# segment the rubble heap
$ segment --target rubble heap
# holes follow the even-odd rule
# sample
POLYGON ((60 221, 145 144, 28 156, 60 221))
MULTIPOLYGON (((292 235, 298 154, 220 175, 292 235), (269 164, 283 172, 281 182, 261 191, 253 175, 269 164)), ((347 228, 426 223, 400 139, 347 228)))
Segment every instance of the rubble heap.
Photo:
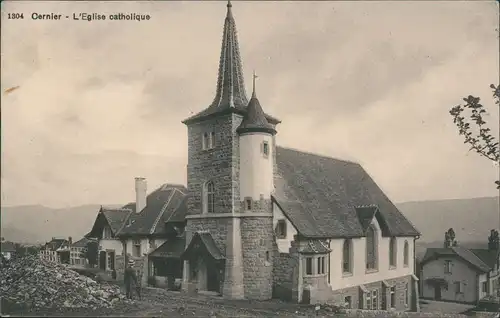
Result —
POLYGON ((12 303, 33 308, 110 308, 119 303, 125 302, 125 297, 121 292, 119 287, 105 283, 100 284, 88 277, 83 276, 71 270, 64 265, 42 260, 35 256, 29 256, 16 259, 0 266, 0 297, 12 303))

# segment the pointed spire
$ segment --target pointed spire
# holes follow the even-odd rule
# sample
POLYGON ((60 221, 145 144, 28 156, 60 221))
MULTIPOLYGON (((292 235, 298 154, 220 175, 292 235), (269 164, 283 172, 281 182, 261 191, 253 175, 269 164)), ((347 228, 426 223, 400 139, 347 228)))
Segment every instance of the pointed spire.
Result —
POLYGON ((275 135, 276 131, 272 125, 268 121, 264 112, 256 95, 255 84, 257 76, 254 71, 253 78, 253 89, 252 96, 249 102, 247 107, 247 111, 243 118, 242 122, 237 129, 237 133, 240 134, 256 132, 269 133, 267 134, 275 135))
POLYGON ((214 108, 243 107, 247 105, 248 101, 244 84, 243 71, 237 36, 236 26, 232 11, 232 5, 230 0, 227 4, 227 12, 224 25, 221 51, 219 64, 217 85, 215 98, 210 107, 214 108))

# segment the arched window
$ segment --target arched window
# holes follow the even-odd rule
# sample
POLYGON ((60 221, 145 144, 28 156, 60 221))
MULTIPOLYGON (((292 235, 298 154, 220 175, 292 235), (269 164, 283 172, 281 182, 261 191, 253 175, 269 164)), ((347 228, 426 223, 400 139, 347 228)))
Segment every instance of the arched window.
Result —
POLYGON ((389 247, 389 263, 391 267, 396 267, 397 265, 397 250, 396 252, 397 247, 396 242, 396 238, 392 237, 390 240, 389 247))
POLYGON ((409 264, 409 246, 408 241, 405 240, 404 247, 404 266, 408 266, 409 264))
POLYGON ((343 245, 343 260, 342 267, 343 273, 352 273, 352 240, 348 239, 345 239, 343 245))
POLYGON ((376 230, 373 226, 369 226, 367 230, 366 235, 366 269, 370 270, 375 269, 377 269, 377 246, 378 242, 377 241, 376 230))
POLYGON ((204 184, 203 191, 203 213, 213 213, 214 211, 215 193, 215 189, 214 185, 212 181, 209 181, 204 184))

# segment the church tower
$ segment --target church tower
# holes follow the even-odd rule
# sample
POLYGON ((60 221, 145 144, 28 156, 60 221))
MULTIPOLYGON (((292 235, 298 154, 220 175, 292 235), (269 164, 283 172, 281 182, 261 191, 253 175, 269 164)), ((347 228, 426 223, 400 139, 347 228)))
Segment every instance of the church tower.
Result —
POLYGON ((273 189, 273 177, 275 157, 275 127, 280 121, 264 113, 255 93, 255 75, 251 100, 247 99, 235 22, 232 12, 232 6, 229 0, 224 25, 215 98, 207 108, 183 121, 188 129, 188 164, 187 168, 188 210, 186 233, 186 249, 183 255, 184 262, 183 289, 207 290, 221 293, 223 297, 233 299, 270 299, 272 295, 273 238, 271 193, 273 189))

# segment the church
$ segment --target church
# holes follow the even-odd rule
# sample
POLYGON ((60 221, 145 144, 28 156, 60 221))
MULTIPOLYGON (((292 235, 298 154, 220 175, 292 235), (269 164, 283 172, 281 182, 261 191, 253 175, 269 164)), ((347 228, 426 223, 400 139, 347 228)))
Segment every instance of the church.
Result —
POLYGON ((127 261, 133 258, 144 284, 152 283, 173 290, 177 284, 182 293, 209 293, 229 299, 265 300, 279 298, 302 303, 335 303, 352 308, 406 311, 418 311, 418 278, 414 275, 415 241, 421 234, 404 216, 358 163, 281 147, 277 143, 280 120, 265 112, 256 92, 254 75, 251 96, 247 95, 232 4, 228 1, 224 27, 215 98, 206 109, 184 120, 188 135, 187 186, 166 183, 148 195, 145 178, 135 178, 136 201, 117 209, 100 208, 92 230, 85 236, 99 240, 99 267, 122 274, 127 261))

